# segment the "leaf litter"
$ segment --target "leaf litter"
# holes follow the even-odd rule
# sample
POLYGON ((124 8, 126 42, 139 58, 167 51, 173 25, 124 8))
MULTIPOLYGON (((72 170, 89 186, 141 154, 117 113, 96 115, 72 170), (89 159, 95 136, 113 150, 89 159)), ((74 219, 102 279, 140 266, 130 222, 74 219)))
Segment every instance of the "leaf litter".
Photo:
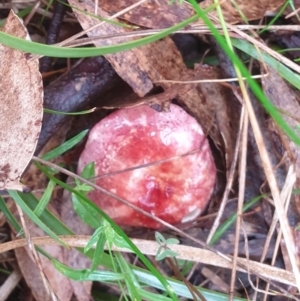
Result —
MULTIPOLYGON (((231 101, 226 92, 227 88, 219 83, 196 83, 190 84, 178 83, 178 81, 189 81, 197 79, 208 79, 215 80, 222 77, 222 71, 217 68, 199 65, 191 69, 186 68, 181 56, 173 42, 169 37, 153 44, 115 55, 106 56, 116 71, 135 93, 131 94, 128 104, 122 104, 130 106, 134 103, 160 104, 169 100, 174 99, 199 121, 220 152, 219 159, 225 163, 221 167, 225 175, 229 168, 234 154, 234 147, 236 137, 231 124, 239 122, 232 115, 231 101), (158 94, 152 94, 153 87, 159 87, 165 91, 158 94), (164 80, 177 81, 172 83, 164 80)), ((150 1, 121 16, 119 20, 125 20, 132 24, 152 28, 160 28, 169 26, 187 17, 192 11, 188 5, 179 8, 176 3, 170 8, 165 0, 161 4, 157 1, 150 1), (160 11, 164 11, 163 16, 160 11)), ((296 93, 271 70, 269 76, 262 80, 262 85, 265 92, 274 103, 290 118, 300 108, 295 97, 296 93), (285 98, 275 97, 281 95, 282 91, 292 103, 283 104, 285 98)), ((247 225, 247 235, 252 238, 252 242, 243 241, 239 246, 239 256, 247 256, 246 247, 250 252, 250 256, 257 257, 267 233, 262 227, 264 216, 260 213, 261 207, 257 206, 256 211, 250 212, 250 218, 243 216, 244 220, 247 225), (257 250, 253 245, 257 245, 257 250)), ((205 241, 209 227, 214 217, 205 217, 185 231, 191 233, 200 240, 205 241)), ((135 2, 126 1, 125 7, 117 7, 122 2, 111 4, 107 1, 100 1, 99 14, 103 17, 109 17, 108 13, 115 13, 135 2)), ((215 250, 220 250, 226 254, 233 254, 234 242, 231 237, 235 230, 231 228, 222 239, 221 243, 215 245, 215 250)), ((91 37, 99 35, 121 33, 129 30, 106 22, 103 26, 89 33, 91 37)), ((84 30, 100 22, 83 13, 76 11, 77 18, 84 30)), ((272 126, 279 156, 282 156, 282 151, 290 142, 282 143, 280 133, 272 126)), ((75 7, 93 13, 95 4, 86 1, 82 3, 72 3, 75 7)), ((235 209, 234 203, 229 203, 224 212, 223 218, 229 217, 235 209)), ((227 10, 226 18, 231 24, 240 21, 235 14, 234 18, 227 10)), ((209 209, 210 214, 216 211, 219 200, 215 200, 209 209)), ((289 147, 297 163, 297 147, 290 145, 289 147)), ((185 238, 181 238, 181 242, 187 245, 192 245, 191 241, 185 238)), ((244 283, 248 283, 247 277, 239 272, 239 276, 244 283)), ((201 4, 204 8, 211 4, 208 0, 201 4)), ((108 45, 109 41, 94 43, 97 45, 108 45)), ((207 286, 213 289, 215 279, 211 278, 211 284, 207 286)), ((119 107, 111 100, 110 108, 119 107)), ((266 259, 271 259, 272 252, 268 251, 266 259)), ((271 251, 274 246, 275 242, 271 239, 271 251)), ((237 286, 235 291, 242 291, 241 287, 237 286)), ((256 166, 248 166, 248 168, 259 168, 256 166)), ((297 124, 290 124, 297 129, 297 124)), ((116 103, 121 104, 120 97, 116 103)), ((298 172, 298 164, 296 164, 296 172, 298 172)), ((227 273, 225 279, 231 276, 227 273)), ((221 184, 220 191, 224 189, 221 184)), ((220 179, 219 184, 225 179, 220 179)), ((234 192, 236 186, 231 189, 234 192)), ((62 220, 68 220, 67 216, 62 220)), ((207 271, 202 270, 206 275, 207 271)), ((121 37, 118 41, 123 41, 121 37)), ((213 266, 210 271, 214 271, 213 266)), ((225 291, 229 288, 225 286, 225 291)))
MULTIPOLYGON (((1 45, 0 46, 0 66, 1 70, 0 89, 1 106, 0 107, 0 138, 1 142, 0 147, 0 190, 7 189, 14 189, 22 191, 29 190, 20 181, 21 176, 32 158, 38 139, 42 124, 43 104, 43 87, 41 75, 39 72, 38 59, 31 59, 29 55, 17 50, 1 45)), ((12 12, 11 12, 7 19, 5 24, 2 29, 3 32, 25 39, 28 34, 20 19, 12 12)))

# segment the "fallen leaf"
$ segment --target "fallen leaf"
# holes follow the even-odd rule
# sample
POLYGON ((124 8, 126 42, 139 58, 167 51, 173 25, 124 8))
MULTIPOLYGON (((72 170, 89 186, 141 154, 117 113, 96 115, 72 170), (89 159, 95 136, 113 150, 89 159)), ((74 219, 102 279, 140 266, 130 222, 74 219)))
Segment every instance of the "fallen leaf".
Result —
MULTIPOLYGON (((284 4, 285 0, 260 0, 259 2, 255 0, 250 0, 246 1, 242 0, 239 0, 233 3, 230 1, 224 1, 220 3, 220 4, 225 21, 231 24, 241 23, 245 23, 245 20, 249 20, 248 21, 260 19, 265 16, 267 12, 275 11, 281 7, 284 4)), ((215 5, 214 0, 206 0, 200 3, 200 7, 204 10, 215 5)), ((213 20, 218 20, 218 13, 216 9, 209 12, 209 17, 213 20)), ((203 20, 200 20, 199 23, 203 24, 203 20)))
MULTIPOLYGON (((195 14, 194 10, 191 4, 185 2, 181 3, 177 2, 171 3, 167 0, 162 0, 158 1, 154 0, 147 0, 119 17, 133 24, 149 28, 164 28, 172 26, 190 17, 195 14)), ((258 3, 254 0, 253 2, 249 1, 240 0, 233 4, 229 1, 221 1, 220 4, 225 21, 231 24, 239 23, 242 22, 243 24, 245 19, 249 20, 256 20, 261 18, 268 12, 274 11, 284 4, 285 0, 266 0, 262 0, 258 3)), ((111 14, 115 14, 137 3, 137 0, 116 1, 100 0, 98 5, 111 14)), ((216 5, 214 0, 204 0, 199 5, 202 10, 209 9, 209 13, 206 14, 211 20, 216 22, 218 19, 218 13, 216 9, 210 9, 216 5)), ((204 22, 200 19, 197 24, 202 26, 204 22)))
MULTIPOLYGON (((184 3, 180 4, 176 2, 172 3, 166 0, 161 1, 149 0, 128 11, 124 14, 120 16, 120 19, 126 20, 133 24, 149 28, 154 28, 158 29, 165 28, 173 26, 177 23, 181 22, 186 19, 191 17, 194 13, 193 9, 189 3, 184 3)), ((112 15, 126 9, 137 2, 136 0, 116 1, 100 0, 98 5, 102 8, 111 15, 112 15)))
MULTIPOLYGON (((71 194, 68 190, 64 190, 61 202, 63 203, 60 214, 62 222, 77 235, 92 235, 93 231, 89 226, 82 221, 75 211, 73 205, 71 198, 71 194)), ((91 260, 87 257, 75 249, 67 249, 65 248, 63 252, 64 260, 64 264, 74 269, 87 269, 91 267, 91 260)), ((75 295, 78 301, 87 301, 91 300, 92 281, 78 281, 70 280, 74 295, 75 295)), ((66 182, 71 182, 71 178, 70 180, 66 182)))
MULTIPOLYGON (((212 78, 217 79, 217 72, 212 72, 206 67, 200 67, 196 70, 189 70, 184 63, 181 55, 170 36, 155 42, 132 50, 104 56, 109 60, 113 67, 123 80, 127 82, 138 95, 142 97, 151 90, 154 85, 160 86, 171 95, 170 91, 175 91, 178 100, 198 121, 204 129, 212 138, 215 144, 219 147, 225 145, 228 154, 233 142, 229 138, 228 132, 230 132, 228 115, 222 125, 222 138, 218 127, 221 123, 220 120, 226 115, 226 105, 224 101, 220 102, 218 97, 224 95, 222 89, 218 83, 212 83, 188 85, 163 82, 165 80, 174 80, 179 81, 191 79, 194 80, 212 78), (215 115, 223 115, 219 118, 215 115), (219 122, 216 126, 216 120, 220 121, 219 122)), ((87 0, 83 2, 75 2, 75 0, 71 0, 70 4, 77 8, 74 12, 83 28, 87 29, 100 23, 96 18, 91 18, 89 14, 93 14, 95 4, 91 0, 87 0)), ((128 32, 128 29, 105 22, 87 33, 91 37, 117 33, 128 32)), ((166 1, 154 2, 148 7, 154 8, 147 13, 147 19, 156 20, 157 16, 156 12, 161 6, 163 10, 167 9, 168 5, 166 1)), ((123 37, 115 39, 95 40, 94 44, 98 46, 103 46, 127 41, 123 37)), ((175 21, 179 21, 179 17, 174 15, 180 13, 177 6, 171 5, 172 13, 167 19, 175 21)), ((160 95, 156 95, 150 99, 144 98, 141 102, 152 104, 159 100, 160 95)), ((106 19, 109 15, 103 10, 101 5, 98 6, 98 15, 106 19)), ((175 95, 166 100, 170 102, 175 95)), ((228 166, 232 156, 229 154, 228 166)), ((106 2, 106 10, 109 10, 108 4, 106 2)), ((166 92, 162 97, 168 96, 166 92)), ((164 108, 165 98, 162 105, 164 108)))
POLYGON ((16 248, 14 251, 21 271, 23 275, 26 275, 25 280, 33 295, 36 300, 51 301, 51 297, 46 290, 44 286, 40 275, 40 271, 38 269, 36 265, 26 251, 25 253, 23 248, 16 248))
MULTIPOLYGON (((46 290, 41 277, 40 272, 36 263, 33 259, 31 250, 27 247, 15 250, 16 257, 21 271, 26 282, 30 288, 37 301, 51 300, 47 291, 46 290)), ((53 293, 57 296, 59 300, 68 301, 72 299, 73 289, 71 285, 70 280, 58 271, 50 260, 44 256, 40 256, 42 270, 48 281, 53 293)), ((63 247, 58 245, 44 245, 43 250, 62 263, 64 262, 63 247)), ((37 225, 33 223, 25 216, 27 226, 30 231, 31 237, 38 237, 46 235, 37 225)), ((47 208, 51 209, 50 204, 47 208)))
MULTIPOLYGON (((282 116, 286 123, 299 135, 299 121, 300 111, 298 91, 293 90, 277 72, 272 68, 268 67, 268 77, 262 77, 262 87, 265 94, 276 107, 283 113, 282 116)), ((291 163, 295 165, 295 171, 297 180, 294 188, 300 188, 300 183, 299 179, 300 175, 300 147, 297 145, 282 133, 280 128, 275 126, 275 122, 270 122, 270 127, 273 127, 275 148, 274 149, 278 156, 282 156, 286 153, 291 163)), ((296 221, 299 221, 300 209, 300 198, 297 194, 292 197, 286 214, 292 231, 294 235, 294 238, 297 238, 296 221)), ((286 247, 285 242, 281 241, 281 249, 286 268, 288 270, 292 270, 292 268, 286 247)), ((295 253, 295 257, 298 264, 300 261, 300 255, 299 250, 295 253)), ((262 73, 264 73, 264 65, 261 68, 262 73)))
MULTIPOLYGON (((300 109, 299 102, 300 98, 296 91, 293 90, 278 74, 272 67, 268 67, 268 77, 262 77, 262 85, 264 92, 274 105, 283 112, 282 116, 286 123, 299 135, 299 123, 300 109)), ((293 156, 292 160, 295 164, 296 169, 297 179, 300 179, 300 147, 293 142, 289 140, 284 142, 284 145, 288 145, 289 149, 293 156)), ((277 145, 278 150, 282 148, 282 145, 277 145)), ((279 139, 274 139, 275 143, 279 139)), ((262 72, 266 72, 263 69, 262 72)))
MULTIPOLYGON (((20 181, 21 176, 31 159, 35 149, 41 128, 43 109, 43 91, 42 80, 37 59, 30 59, 29 55, 23 52, 0 44, 0 67, 1 71, 0 80, 0 149, 0 190, 7 189, 12 189, 24 191, 29 190, 20 181)), ((1 32, 7 33, 25 39, 27 36, 27 31, 19 18, 11 11, 1 32)))
MULTIPOLYGON (((123 80, 127 82, 140 97, 142 97, 150 91, 153 87, 153 83, 144 67, 144 56, 140 49, 136 48, 128 51, 105 55, 105 57, 111 64, 115 70, 123 80)), ((90 16, 89 14, 93 14, 95 5, 93 1, 89 0, 82 2, 74 0, 70 0, 69 4, 78 9, 74 9, 74 13, 83 29, 88 29, 98 24, 99 26, 99 20, 90 16)), ((88 34, 90 37, 102 35, 113 34, 111 35, 124 33, 124 28, 119 26, 114 25, 104 21, 101 25, 94 29, 89 31, 88 34)), ((115 43, 120 43, 124 42, 124 38, 121 37, 116 39, 106 39, 95 41, 94 44, 100 46, 111 45, 115 43)), ((108 15, 98 6, 98 12, 101 17, 108 18, 108 15)), ((147 68, 151 68, 151 66, 147 66, 147 68)))

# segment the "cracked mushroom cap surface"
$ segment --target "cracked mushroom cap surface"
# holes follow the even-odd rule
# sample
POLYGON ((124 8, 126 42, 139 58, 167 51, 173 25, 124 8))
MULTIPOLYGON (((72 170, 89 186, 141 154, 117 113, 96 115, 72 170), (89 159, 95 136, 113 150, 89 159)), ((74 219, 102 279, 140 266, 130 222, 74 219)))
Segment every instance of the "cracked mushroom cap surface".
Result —
MULTIPOLYGON (((80 174, 86 164, 94 161, 96 176, 99 176, 132 168, 132 170, 96 179, 96 184, 170 224, 176 224, 193 220, 204 211, 209 201, 214 187, 216 176, 216 168, 209 144, 201 127, 195 119, 188 114, 178 105, 170 104, 170 112, 158 112, 146 105, 118 110, 103 119, 94 126, 89 134, 87 142, 78 162, 78 173, 80 174)), ((161 227, 160 223, 135 211, 117 200, 98 191, 89 192, 88 197, 105 212, 120 225, 136 226, 157 229, 161 227)))

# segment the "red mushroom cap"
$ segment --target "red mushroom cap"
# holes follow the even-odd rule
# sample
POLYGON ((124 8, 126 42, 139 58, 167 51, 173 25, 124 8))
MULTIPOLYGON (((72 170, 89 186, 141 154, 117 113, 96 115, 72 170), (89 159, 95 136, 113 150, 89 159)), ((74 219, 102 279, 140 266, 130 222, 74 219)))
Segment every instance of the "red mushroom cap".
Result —
MULTIPOLYGON (((216 169, 209 145, 201 127, 194 118, 189 115, 177 105, 171 104, 169 112, 158 112, 145 105, 116 111, 96 124, 90 132, 85 148, 80 157, 78 165, 78 174, 82 171, 85 165, 91 162, 95 161, 95 171, 97 176, 178 156, 174 159, 110 176, 104 177, 96 180, 97 185, 110 191, 157 217, 171 224, 175 224, 192 220, 202 213, 207 205, 214 187, 216 175, 216 169), (193 151, 197 152, 184 156, 179 156, 193 151)), ((118 201, 98 191, 93 191, 88 194, 89 198, 120 225, 139 226, 157 229, 161 224, 139 213, 118 201)))

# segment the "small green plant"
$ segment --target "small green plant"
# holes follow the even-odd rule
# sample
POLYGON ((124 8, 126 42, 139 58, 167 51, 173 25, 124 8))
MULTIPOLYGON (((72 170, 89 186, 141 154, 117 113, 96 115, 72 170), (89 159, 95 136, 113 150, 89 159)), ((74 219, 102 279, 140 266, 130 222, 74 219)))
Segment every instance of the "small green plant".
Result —
POLYGON ((155 232, 155 237, 156 241, 160 246, 157 251, 156 258, 157 262, 158 261, 165 259, 167 257, 175 257, 179 254, 174 251, 170 250, 170 249, 168 246, 180 243, 178 239, 174 238, 170 238, 166 239, 164 237, 161 233, 157 232, 155 232))

